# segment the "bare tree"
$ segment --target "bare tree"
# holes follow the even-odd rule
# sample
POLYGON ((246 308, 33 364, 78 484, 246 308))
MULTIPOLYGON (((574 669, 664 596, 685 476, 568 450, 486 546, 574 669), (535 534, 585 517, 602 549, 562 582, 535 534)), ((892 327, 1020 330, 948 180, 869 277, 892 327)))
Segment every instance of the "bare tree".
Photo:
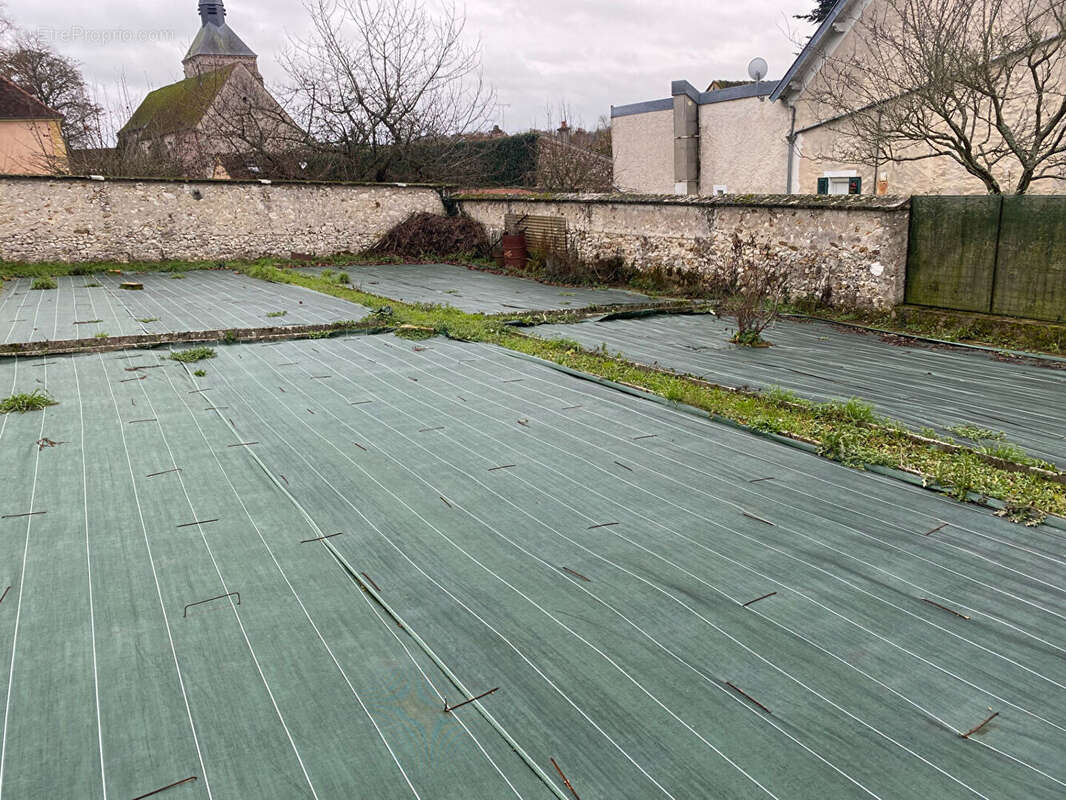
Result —
POLYGON ((0 47, 4 44, 6 38, 14 32, 15 28, 14 23, 8 15, 6 3, 0 1, 0 47))
POLYGON ((0 46, 0 73, 45 104, 63 116, 62 133, 70 148, 90 147, 98 137, 102 109, 91 99, 84 79, 77 63, 55 52, 37 36, 18 32, 9 45, 0 46))
POLYGON ((461 145, 463 135, 488 128, 495 113, 495 94, 482 80, 479 42, 469 45, 464 41, 465 16, 449 4, 431 12, 421 0, 304 0, 314 26, 309 38, 296 41, 284 64, 291 84, 287 102, 319 158, 336 160, 340 177, 378 180, 462 178, 464 149, 461 145))
POLYGON ((863 45, 822 54, 825 66, 806 94, 819 115, 839 133, 829 158, 859 163, 907 162, 933 158, 949 158, 984 184, 989 193, 1026 193, 1036 181, 1066 177, 1066 0, 884 0, 871 6, 855 24, 851 39, 863 45))
POLYGON ((599 126, 595 131, 587 131, 578 123, 572 109, 565 103, 560 103, 556 111, 549 106, 547 110, 547 130, 541 133, 538 140, 537 185, 546 189, 558 191, 611 191, 613 183, 613 165, 609 121, 601 118, 599 126))

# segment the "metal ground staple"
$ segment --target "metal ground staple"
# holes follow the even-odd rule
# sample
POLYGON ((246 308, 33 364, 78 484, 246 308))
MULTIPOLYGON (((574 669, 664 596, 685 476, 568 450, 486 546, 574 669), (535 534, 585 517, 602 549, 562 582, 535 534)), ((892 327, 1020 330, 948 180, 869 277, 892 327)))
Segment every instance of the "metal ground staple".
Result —
POLYGON ((5 599, 11 588, 9 584, 5 589, 1 595, 0 593, 0 603, 2 603, 4 599, 5 599))
POLYGON ((580 798, 576 791, 554 758, 550 758, 550 761, 558 773, 564 784, 576 800, 580 800, 580 798))
POLYGON ((175 468, 149 474, 144 477, 149 478, 182 471, 182 468, 175 467, 175 468))
POLYGON ((923 602, 927 603, 952 614, 965 620, 970 620, 970 617, 935 601, 922 597, 924 598, 920 598, 923 602))
POLYGON ((923 536, 928 536, 939 531, 944 528, 950 524, 945 522, 924 533, 923 536))
POLYGON ((299 543, 308 543, 322 541, 333 538, 338 536, 343 535, 344 532, 339 532, 337 533, 303 540, 299 543))
POLYGON ((139 796, 132 800, 143 800, 184 784, 197 780, 197 776, 192 776, 173 783, 139 796))
POLYGON ((776 524, 758 516, 750 513, 746 511, 742 511, 743 516, 747 517, 770 526, 776 526, 776 524))
POLYGON ((596 524, 588 527, 587 530, 591 530, 606 527, 615 526, 621 524, 618 522, 609 522, 607 523, 596 524))
POLYGON ((219 521, 219 518, 191 522, 177 525, 176 528, 182 528, 205 524, 212 523, 219 521))
POLYGON ((382 590, 376 583, 366 572, 360 572, 361 575, 373 586, 376 591, 380 593, 382 590))
POLYGON ((496 687, 473 698, 464 701, 453 706, 449 706, 445 697, 444 706, 444 712, 447 713, 451 712, 463 706, 467 705, 492 694, 498 691, 500 687, 496 687))
POLYGON ((217 600, 235 596, 237 600, 237 605, 241 605, 241 600, 239 592, 234 591, 200 601, 189 604, 184 607, 183 617, 187 617, 187 612, 189 608, 205 604, 217 600))
POLYGON ((570 574, 575 576, 584 581, 588 582, 592 582, 590 578, 568 567, 561 567, 562 570, 570 574))
POLYGON ((6 515, 0 516, 0 519, 13 519, 34 516, 47 514, 47 511, 38 511, 34 512, 28 512, 16 514, 6 515))
POLYGON ((768 714, 772 714, 771 710, 752 697, 730 681, 725 681, 726 685, 731 688, 746 699, 761 709, 768 714))
POLYGON ((994 712, 980 723, 965 733, 959 734, 960 738, 967 739, 972 735, 984 728, 987 724, 997 717, 998 717, 1000 712, 994 712))
POLYGON ((755 603, 768 598, 776 595, 778 593, 775 591, 763 595, 752 600, 746 602, 742 604, 744 608, 755 603))

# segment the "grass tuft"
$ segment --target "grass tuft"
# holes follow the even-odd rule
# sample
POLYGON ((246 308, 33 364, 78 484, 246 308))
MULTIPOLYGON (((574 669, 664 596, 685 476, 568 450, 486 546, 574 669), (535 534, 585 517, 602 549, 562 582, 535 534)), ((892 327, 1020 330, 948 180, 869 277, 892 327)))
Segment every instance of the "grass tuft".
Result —
POLYGON ((20 393, 14 394, 0 401, 0 414, 15 413, 24 413, 43 409, 49 406, 58 404, 45 390, 37 389, 30 393, 20 393))
POLYGON ((207 359, 215 358, 216 354, 215 349, 208 347, 199 347, 178 351, 172 352, 169 357, 170 359, 185 363, 192 363, 207 359))
POLYGON ((30 288, 33 290, 51 290, 57 288, 57 283, 53 278, 46 276, 36 278, 32 283, 30 288))

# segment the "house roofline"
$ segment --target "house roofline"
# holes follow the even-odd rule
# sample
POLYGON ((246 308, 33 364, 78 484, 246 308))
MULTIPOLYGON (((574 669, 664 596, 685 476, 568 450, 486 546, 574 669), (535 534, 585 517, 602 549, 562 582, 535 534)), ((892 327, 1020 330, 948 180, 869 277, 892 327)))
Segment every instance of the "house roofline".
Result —
POLYGON ((796 75, 810 60, 818 51, 823 39, 833 30, 833 24, 851 0, 838 0, 834 6, 804 47, 770 96, 770 101, 775 102, 781 98, 796 75))
POLYGON ((673 98, 665 98, 656 100, 640 102, 618 106, 611 106, 611 118, 647 113, 672 110, 673 108, 673 98))

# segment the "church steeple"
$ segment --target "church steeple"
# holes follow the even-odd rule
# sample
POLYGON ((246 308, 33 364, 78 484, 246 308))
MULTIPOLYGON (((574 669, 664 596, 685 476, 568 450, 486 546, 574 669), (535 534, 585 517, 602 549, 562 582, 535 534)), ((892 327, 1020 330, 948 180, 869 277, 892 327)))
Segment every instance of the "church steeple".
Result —
POLYGON ((212 24, 218 26, 223 25, 226 13, 222 2, 199 2, 199 14, 203 25, 212 24))
POLYGON ((191 77, 221 68, 237 62, 243 62, 258 78, 257 56, 237 35, 225 22, 226 12, 223 3, 201 0, 198 4, 201 27, 183 61, 186 76, 191 77))

